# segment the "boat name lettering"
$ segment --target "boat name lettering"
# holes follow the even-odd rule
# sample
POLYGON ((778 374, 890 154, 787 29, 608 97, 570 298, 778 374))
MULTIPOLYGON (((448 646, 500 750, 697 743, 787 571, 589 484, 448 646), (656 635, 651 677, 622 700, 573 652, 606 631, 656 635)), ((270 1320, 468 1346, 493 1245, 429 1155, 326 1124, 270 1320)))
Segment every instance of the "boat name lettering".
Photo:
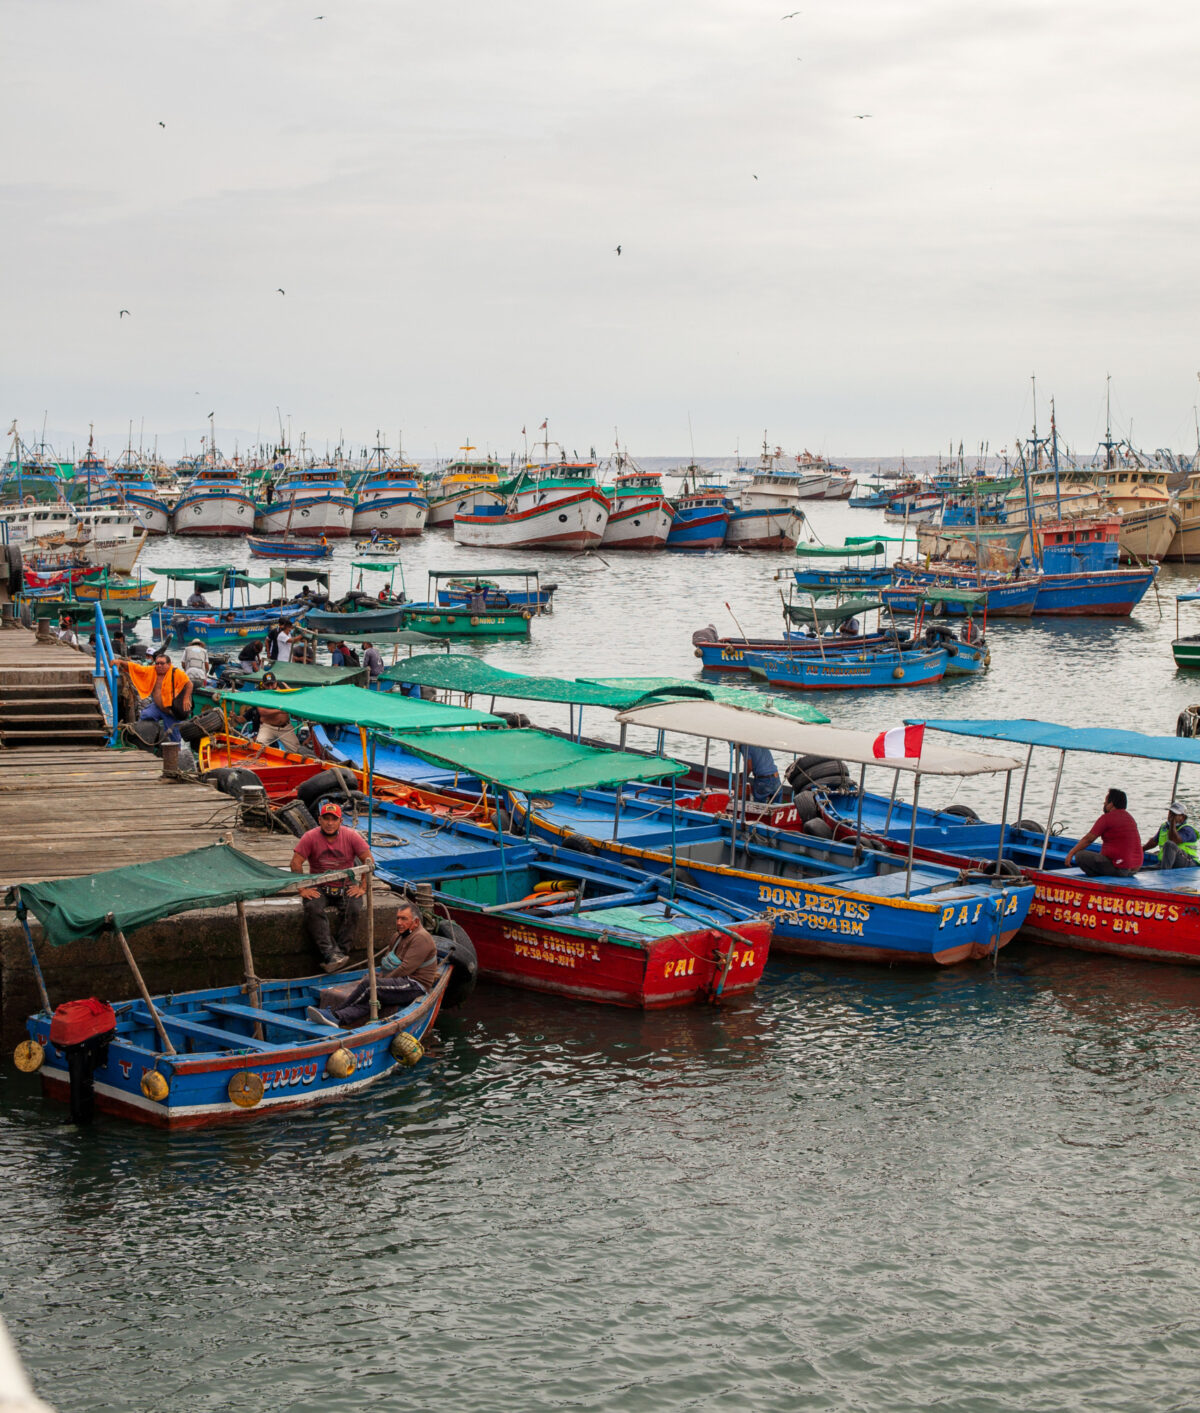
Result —
POLYGON ((1046 912, 1046 904, 1060 903, 1076 909, 1085 907, 1096 913, 1167 921, 1173 923, 1179 921, 1180 911, 1178 906, 1162 902, 1134 897, 1106 895, 1085 899, 1084 893, 1068 889, 1039 887, 1036 891, 1034 908, 1040 915, 1046 912))
POLYGON ((689 975, 694 972, 695 962, 695 957, 668 959, 665 964, 664 975, 667 977, 689 975))
MULTIPOLYGON (((309 1062, 301 1065, 259 1072, 265 1090, 287 1087, 293 1087, 299 1084, 308 1085, 314 1082, 318 1075, 319 1067, 317 1062, 309 1062)), ((368 1066, 370 1061, 369 1055, 360 1057, 368 1066)))
POLYGON ((806 892, 764 884, 759 886, 759 902, 783 905, 790 909, 826 914, 844 918, 866 920, 871 916, 869 905, 840 897, 806 892))

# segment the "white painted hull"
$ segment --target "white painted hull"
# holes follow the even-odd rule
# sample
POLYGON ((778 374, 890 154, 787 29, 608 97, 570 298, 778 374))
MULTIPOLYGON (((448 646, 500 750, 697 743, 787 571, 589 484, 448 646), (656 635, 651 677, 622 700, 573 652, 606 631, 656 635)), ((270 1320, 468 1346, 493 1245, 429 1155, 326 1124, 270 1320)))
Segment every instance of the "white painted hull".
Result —
POLYGON ((406 497, 389 494, 374 495, 370 492, 362 492, 351 521, 353 535, 369 534, 376 530, 392 536, 407 537, 420 535, 425 529, 429 508, 426 498, 414 495, 406 497))
POLYGON ((641 497, 622 497, 615 499, 603 534, 602 543, 606 549, 651 550, 664 548, 673 517, 664 497, 656 495, 641 497))
POLYGON ((569 498, 554 498, 538 506, 523 510, 519 508, 509 514, 486 516, 455 515, 454 536, 456 542, 467 546, 497 549, 543 548, 581 551, 601 544, 608 520, 608 502, 598 493, 571 493, 569 498))
POLYGON ((227 493, 185 492, 178 501, 173 515, 174 533, 178 535, 198 535, 225 536, 251 533, 254 528, 255 508, 253 500, 245 493, 227 493))
POLYGON ((452 527, 456 514, 471 514, 483 507, 500 505, 504 504, 504 497, 496 493, 494 487, 480 486, 451 495, 430 497, 426 523, 426 527, 452 527))
POLYGON ((142 528, 149 534, 166 534, 170 532, 170 512, 165 503, 150 496, 127 491, 122 498, 115 495, 111 497, 103 496, 95 499, 94 504, 121 508, 134 516, 142 528))
POLYGON ((747 508, 733 513, 726 530, 725 547, 731 549, 789 550, 796 548, 804 523, 804 512, 786 507, 770 507, 758 509, 747 508))
POLYGON ((259 506, 255 524, 256 531, 261 534, 271 535, 288 533, 300 537, 345 538, 350 534, 354 503, 347 495, 303 497, 297 494, 293 505, 291 496, 267 506, 259 506))

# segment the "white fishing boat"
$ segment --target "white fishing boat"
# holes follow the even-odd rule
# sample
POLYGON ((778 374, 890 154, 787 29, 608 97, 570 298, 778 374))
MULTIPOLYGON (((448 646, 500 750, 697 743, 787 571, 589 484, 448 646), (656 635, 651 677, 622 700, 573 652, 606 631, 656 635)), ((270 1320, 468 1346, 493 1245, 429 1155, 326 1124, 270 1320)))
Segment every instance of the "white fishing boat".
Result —
POLYGON ((452 527, 456 513, 470 514, 482 507, 501 505, 505 499, 499 489, 510 469, 493 458, 473 459, 469 455, 477 449, 469 444, 459 449, 464 456, 448 463, 427 482, 426 491, 428 502, 426 527, 452 527))
POLYGON ((505 486, 507 494, 500 505, 480 507, 470 513, 456 513, 453 521, 455 542, 475 547, 583 550, 600 545, 609 519, 610 502, 594 478, 595 462, 563 462, 528 469, 505 486))
POLYGON ((794 469, 778 447, 772 454, 765 439, 758 465, 730 497, 731 514, 724 541, 726 547, 737 549, 790 550, 796 547, 803 529, 805 514, 798 504, 801 499, 812 499, 812 478, 794 469))
POLYGON ((610 510, 602 540, 605 549, 656 550, 665 546, 673 519, 673 512, 664 490, 661 474, 642 470, 626 454, 618 452, 615 459, 617 471, 611 486, 604 487, 604 493, 609 502, 610 510))
POLYGON ((429 511, 429 501, 418 479, 418 466, 404 462, 402 455, 393 463, 388 460, 385 446, 378 444, 370 463, 355 485, 356 501, 352 518, 352 533, 357 536, 378 531, 389 536, 408 537, 419 535, 424 531, 429 511))
POLYGON ((289 534, 306 537, 344 538, 350 535, 355 504, 338 469, 330 466, 291 470, 268 494, 270 499, 258 505, 255 527, 259 534, 289 534))

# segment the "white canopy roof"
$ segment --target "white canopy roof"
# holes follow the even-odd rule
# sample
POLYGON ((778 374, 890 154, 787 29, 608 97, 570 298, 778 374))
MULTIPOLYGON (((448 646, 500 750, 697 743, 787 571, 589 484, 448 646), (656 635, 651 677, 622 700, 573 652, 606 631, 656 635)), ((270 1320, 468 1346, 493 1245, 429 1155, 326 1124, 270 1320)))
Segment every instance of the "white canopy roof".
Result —
POLYGON ((920 758, 878 758, 873 749, 879 734, 810 724, 714 701, 686 700, 633 708, 617 715, 620 722, 711 739, 764 747, 794 755, 819 755, 856 763, 925 774, 964 776, 1017 770, 1024 763, 1008 756, 986 755, 932 745, 925 740, 920 758))

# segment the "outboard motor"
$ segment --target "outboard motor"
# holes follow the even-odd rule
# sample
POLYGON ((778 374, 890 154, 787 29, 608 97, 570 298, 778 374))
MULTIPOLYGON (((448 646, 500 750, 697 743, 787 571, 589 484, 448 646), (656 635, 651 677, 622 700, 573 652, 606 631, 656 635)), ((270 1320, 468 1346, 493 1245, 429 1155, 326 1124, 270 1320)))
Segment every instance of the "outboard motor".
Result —
POLYGON ((94 998, 64 1002, 57 1007, 52 1018, 49 1036, 50 1042, 64 1052, 67 1062, 70 1086, 70 1118, 77 1125, 90 1125, 94 1114, 94 1071, 106 1064, 109 1045, 115 1034, 115 1012, 111 1006, 94 998))

